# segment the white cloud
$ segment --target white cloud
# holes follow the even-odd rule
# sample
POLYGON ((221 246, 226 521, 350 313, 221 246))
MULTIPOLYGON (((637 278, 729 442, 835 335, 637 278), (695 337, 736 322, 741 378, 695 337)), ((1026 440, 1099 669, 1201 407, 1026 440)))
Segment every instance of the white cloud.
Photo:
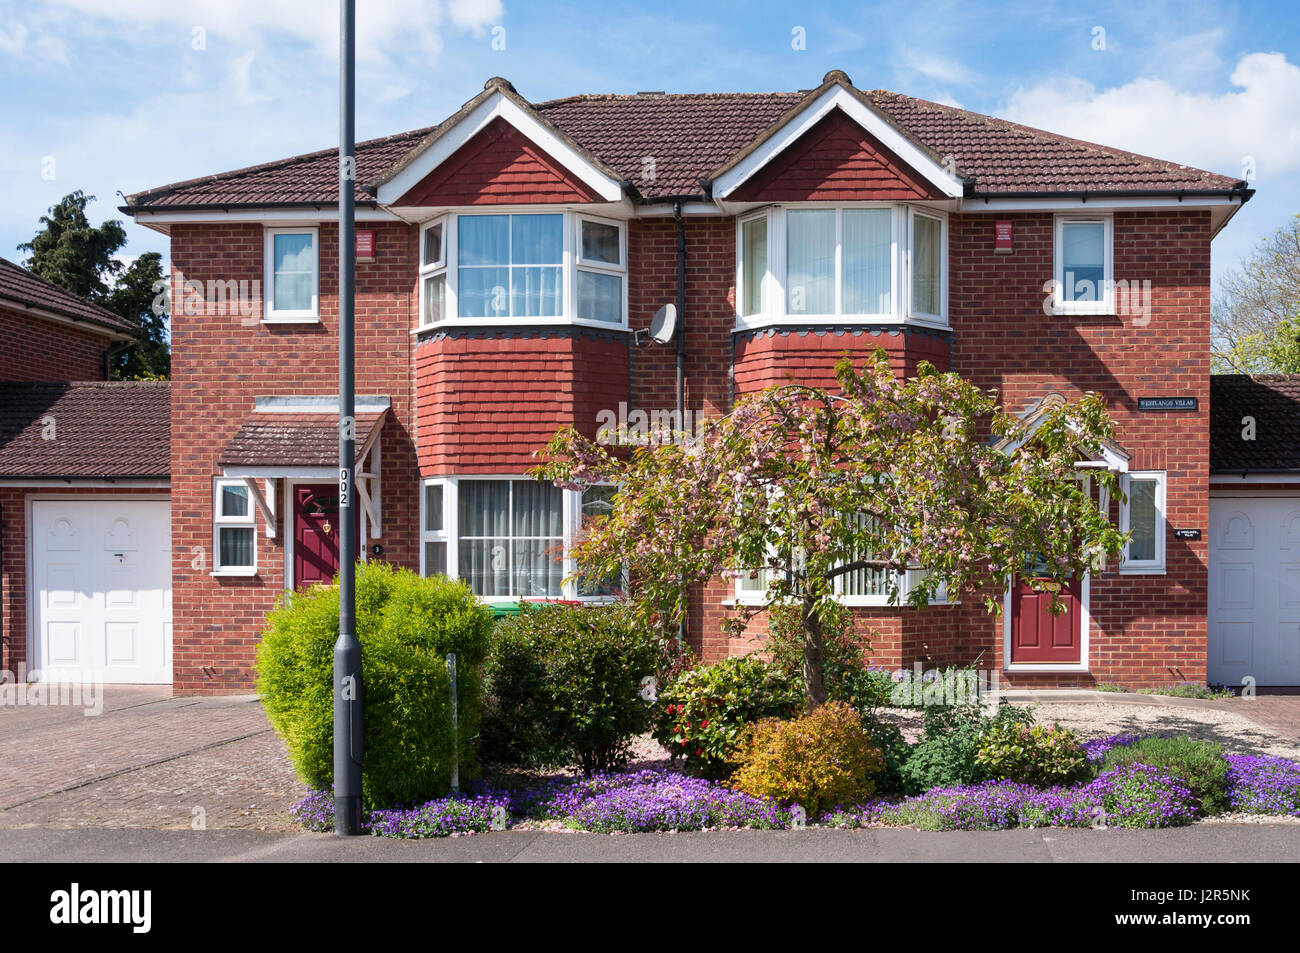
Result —
POLYGON ((67 66, 67 50, 62 40, 39 29, 34 35, 25 23, 11 20, 7 27, 0 27, 0 51, 16 60, 21 59, 29 59, 41 62, 67 66))
POLYGON ((930 79, 947 84, 963 84, 969 82, 973 77, 970 71, 958 61, 935 53, 928 53, 910 46, 903 49, 900 55, 900 64, 904 70, 920 74, 930 79))
MULTIPOLYGON (((100 0, 42 0, 44 6, 71 11, 89 20, 135 29, 164 27, 176 30, 176 43, 189 45, 193 29, 204 29, 209 39, 219 36, 245 46, 258 46, 275 37, 292 37, 313 47, 324 56, 338 56, 338 26, 337 5, 316 0, 115 0, 109 5, 100 0)), ((394 45, 409 49, 415 43, 427 53, 441 50, 440 28, 448 17, 456 28, 476 29, 501 17, 501 0, 368 0, 357 5, 357 57, 361 62, 386 62, 394 45)))
POLYGON ((1185 92, 1163 79, 1142 78, 1111 89, 1099 90, 1092 84, 1077 78, 1056 79, 1016 91, 998 114, 1017 122, 1240 178, 1245 157, 1254 157, 1259 177, 1264 179, 1300 168, 1300 124, 1296 117, 1296 103, 1300 101, 1300 66, 1290 63, 1283 53, 1252 53, 1241 57, 1230 77, 1232 91, 1220 93, 1185 92))

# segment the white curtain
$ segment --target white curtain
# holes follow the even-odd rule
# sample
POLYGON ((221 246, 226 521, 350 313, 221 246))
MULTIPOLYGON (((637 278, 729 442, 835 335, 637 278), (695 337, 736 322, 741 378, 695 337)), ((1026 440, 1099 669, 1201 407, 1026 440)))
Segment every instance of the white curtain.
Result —
POLYGON ((842 261, 843 277, 842 306, 844 314, 863 315, 882 315, 892 313, 891 265, 892 213, 889 209, 847 209, 843 211, 842 236, 842 261))
POLYGON ((806 314, 810 315, 831 314, 835 312, 835 267, 836 231, 834 210, 798 210, 787 213, 788 250, 787 255, 787 311, 793 315, 806 314))

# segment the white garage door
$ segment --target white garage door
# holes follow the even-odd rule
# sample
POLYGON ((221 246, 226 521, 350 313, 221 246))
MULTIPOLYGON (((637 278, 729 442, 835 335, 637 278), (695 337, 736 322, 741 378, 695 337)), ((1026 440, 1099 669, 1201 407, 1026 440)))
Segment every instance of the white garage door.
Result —
POLYGON ((32 502, 32 595, 35 608, 33 665, 44 679, 62 680, 97 676, 108 682, 171 683, 171 557, 169 505, 166 501, 103 499, 32 502))
POLYGON ((1300 498, 1213 498, 1210 507, 1208 658, 1208 677, 1211 682, 1239 685, 1245 676, 1252 676, 1259 685, 1300 685, 1300 498))

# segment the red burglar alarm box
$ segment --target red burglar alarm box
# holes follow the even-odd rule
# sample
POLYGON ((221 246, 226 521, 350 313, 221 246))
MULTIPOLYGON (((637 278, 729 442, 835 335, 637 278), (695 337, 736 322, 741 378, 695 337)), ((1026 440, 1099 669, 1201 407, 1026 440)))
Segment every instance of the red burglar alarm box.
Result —
POLYGON ((355 247, 356 259, 360 261, 374 261, 375 257, 376 237, 375 229, 360 229, 355 231, 355 247))
POLYGON ((1011 253, 1013 249, 1013 223, 1008 220, 1001 220, 995 222, 995 253, 1011 253))

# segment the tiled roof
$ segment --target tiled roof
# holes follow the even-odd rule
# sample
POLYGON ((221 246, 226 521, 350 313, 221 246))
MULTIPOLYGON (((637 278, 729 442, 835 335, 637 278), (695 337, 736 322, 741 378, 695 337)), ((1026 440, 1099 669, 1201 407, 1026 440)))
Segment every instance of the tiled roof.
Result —
MULTIPOLYGON (((335 467, 338 463, 338 416, 326 413, 277 413, 254 412, 247 417, 237 433, 226 446, 219 461, 222 466, 322 466, 335 467)), ((357 413, 356 418, 356 450, 359 457, 375 429, 381 426, 388 413, 387 409, 377 413, 357 413)))
POLYGON ((0 478, 75 478, 90 479, 165 478, 169 475, 170 385, 166 382, 90 382, 86 383, 0 383, 0 478))
POLYGON ((138 325, 33 274, 14 262, 0 258, 0 307, 8 301, 53 312, 66 317, 123 333, 137 334, 141 332, 138 325))
MULTIPOLYGON (((763 93, 584 95, 534 104, 537 115, 635 186, 645 199, 705 197, 701 183, 808 97, 808 91, 763 93)), ((1067 137, 900 94, 877 90, 860 94, 904 133, 937 156, 953 156, 959 175, 974 182, 974 194, 1224 191, 1245 186, 1240 180, 1067 137)), ((238 205, 265 203, 335 204, 338 150, 327 150, 230 173, 179 183, 130 196, 127 205, 141 208, 238 205)), ((402 161, 432 129, 424 129, 358 145, 358 201, 373 204, 373 195, 362 188, 402 161)))
POLYGON ((1211 470, 1231 472, 1300 470, 1300 375, 1216 375, 1211 377, 1210 443, 1211 470), (1247 417, 1255 419, 1254 440, 1242 439, 1247 417))

